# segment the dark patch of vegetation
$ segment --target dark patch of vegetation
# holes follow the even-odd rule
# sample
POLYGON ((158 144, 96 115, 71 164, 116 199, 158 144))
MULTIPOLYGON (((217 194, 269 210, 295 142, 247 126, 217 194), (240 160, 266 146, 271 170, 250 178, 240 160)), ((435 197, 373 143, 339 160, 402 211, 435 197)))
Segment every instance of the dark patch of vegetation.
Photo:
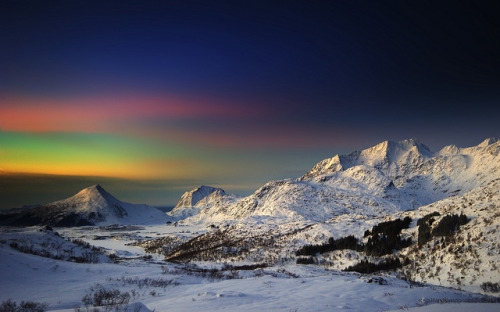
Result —
POLYGON ((299 257, 298 259, 297 257, 296 264, 314 264, 315 262, 315 261, 314 257, 299 257))
POLYGON ((388 285, 388 284, 387 280, 386 280, 381 277, 374 277, 369 279, 365 282, 368 283, 376 283, 380 285, 388 285))
POLYGON ((418 234, 418 245, 421 246, 431 240, 433 236, 445 236, 447 237, 459 229, 460 226, 465 224, 469 221, 465 214, 457 215, 455 214, 444 216, 432 231, 431 226, 435 220, 434 220, 433 216, 439 216, 439 213, 435 212, 422 217, 417 223, 419 225, 418 234))
POLYGON ((429 214, 428 214, 423 217, 417 221, 417 226, 424 224, 432 225, 432 223, 436 220, 432 217, 439 216, 440 216, 439 212, 434 212, 429 214))
POLYGON ((71 239, 71 242, 84 248, 91 248, 91 245, 87 242, 86 242, 81 239, 71 239))
POLYGON ((165 288, 169 286, 175 286, 179 285, 179 283, 175 281, 170 279, 156 278, 145 278, 141 279, 137 277, 131 278, 133 277, 122 277, 118 279, 117 280, 117 281, 122 282, 123 285, 134 285, 138 287, 139 289, 151 287, 162 288, 166 289, 165 288))
POLYGON ((367 260, 363 260, 355 265, 349 267, 344 271, 353 271, 367 274, 376 272, 380 271, 395 270, 402 267, 401 261, 397 258, 388 258, 377 264, 370 262, 367 260))
POLYGON ((418 230, 418 245, 421 246, 430 241, 432 237, 431 233, 431 229, 428 223, 425 222, 420 224, 418 230))
POLYGON ((161 266, 162 274, 186 275, 202 277, 212 281, 226 279, 234 279, 239 277, 236 271, 231 271, 226 275, 222 269, 212 268, 203 268, 193 265, 187 264, 181 267, 172 268, 165 266, 161 266))
POLYGON ((417 221, 418 229, 418 245, 421 246, 423 245, 432 239, 431 229, 431 225, 435 222, 435 218, 433 217, 440 216, 439 212, 434 212, 429 214, 428 214, 423 217, 417 221))
POLYGON ((82 299, 83 304, 88 307, 91 306, 96 306, 103 307, 105 311, 118 310, 116 308, 129 303, 131 295, 127 292, 122 292, 117 289, 106 289, 97 283, 96 285, 90 288, 82 299))
MULTIPOLYGON (((14 249, 21 252, 34 255, 57 260, 62 260, 80 263, 98 263, 102 255, 106 255, 104 250, 99 247, 93 246, 86 242, 80 239, 71 240, 67 240, 81 247, 83 247, 78 254, 78 249, 74 250, 74 248, 68 249, 62 248, 63 244, 62 238, 52 239, 48 236, 47 239, 43 241, 21 239, 10 243, 9 246, 14 249)), ((49 231, 48 234, 59 236, 54 232, 49 231)))
MULTIPOLYGON (((270 250, 279 248, 276 242, 278 238, 288 234, 283 234, 277 235, 272 231, 252 237, 236 237, 227 229, 222 230, 218 229, 193 238, 175 247, 166 254, 165 260, 171 262, 207 261, 229 259, 243 260, 253 250, 259 249, 270 250)), ((259 261, 265 261, 269 264, 279 260, 277 256, 271 256, 267 259, 262 259, 259 261)))
POLYGON ((449 215, 442 218, 436 227, 432 230, 432 235, 437 236, 448 236, 459 229, 460 226, 466 224, 468 221, 467 217, 463 214, 459 215, 453 214, 454 215, 449 215))
POLYGON ((498 283, 486 282, 481 284, 481 289, 482 287, 483 291, 496 293, 499 292, 500 292, 500 284, 498 283))
POLYGON ((22 302, 18 304, 10 299, 3 301, 0 305, 0 312, 45 312, 48 305, 44 303, 40 303, 29 301, 22 301, 22 302))
POLYGON ((337 239, 330 238, 328 242, 324 244, 314 245, 305 245, 295 252, 297 256, 305 256, 303 255, 313 256, 319 253, 323 253, 338 250, 350 249, 352 250, 363 251, 364 245, 359 243, 357 238, 352 235, 348 236, 337 239))
MULTIPOLYGON (((371 235, 375 235, 377 234, 389 236, 396 236, 400 234, 403 229, 409 228, 409 226, 412 220, 410 217, 406 217, 402 220, 403 219, 398 219, 391 221, 384 222, 380 223, 372 228, 371 233, 371 235)), ((365 237, 367 236, 366 234, 365 237)))
POLYGON ((377 256, 381 256, 392 253, 393 250, 398 250, 410 246, 412 242, 411 238, 405 239, 400 238, 400 234, 403 229, 408 228, 412 220, 410 217, 405 217, 407 218, 384 222, 383 222, 373 227, 372 229, 365 232, 365 237, 370 236, 366 244, 359 243, 358 239, 351 235, 337 239, 330 238, 328 242, 324 244, 314 245, 306 245, 297 250, 296 256, 313 256, 319 253, 323 253, 338 250, 348 249, 358 251, 363 251, 370 255, 377 256))
POLYGON ((69 261, 79 263, 98 263, 100 254, 98 253, 86 251, 83 251, 81 256, 73 256, 69 258, 69 261))
POLYGON ((138 246, 144 249, 148 253, 155 253, 159 254, 166 255, 183 242, 176 237, 169 236, 148 240, 137 242, 130 243, 129 245, 134 246, 138 246))
POLYGON ((47 258, 49 258, 57 260, 63 260, 63 259, 62 255, 58 254, 53 254, 48 251, 44 249, 39 250, 35 249, 33 245, 28 245, 18 244, 17 242, 13 242, 9 244, 10 247, 18 251, 23 253, 35 255, 47 258))
POLYGON ((268 265, 264 263, 255 263, 257 264, 246 265, 242 265, 236 266, 225 264, 222 268, 221 270, 223 271, 234 270, 251 270, 260 269, 268 267, 268 265))
POLYGON ((422 300, 420 300, 421 305, 439 304, 454 303, 500 303, 500 298, 488 296, 483 296, 485 297, 476 297, 461 299, 456 299, 444 298, 440 299, 432 298, 422 298, 422 300))
POLYGON ((381 256, 393 253, 393 250, 400 250, 407 247, 411 245, 412 241, 411 238, 402 239, 400 235, 380 235, 376 234, 369 238, 367 243, 365 244, 364 249, 367 255, 376 256, 381 256))
POLYGON ((409 216, 403 219, 398 219, 391 221, 383 222, 373 227, 371 231, 365 232, 365 237, 371 235, 363 248, 367 255, 380 256, 391 254, 395 250, 400 250, 411 245, 411 238, 406 239, 402 239, 400 235, 401 231, 409 227, 412 220, 409 216))

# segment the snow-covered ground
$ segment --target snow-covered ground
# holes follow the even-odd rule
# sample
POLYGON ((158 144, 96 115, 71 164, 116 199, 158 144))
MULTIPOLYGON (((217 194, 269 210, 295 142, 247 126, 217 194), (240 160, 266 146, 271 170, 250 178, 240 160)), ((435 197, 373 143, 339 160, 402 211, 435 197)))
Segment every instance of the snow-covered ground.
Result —
MULTIPOLYGON (((472 312, 470 311, 479 312, 498 312, 498 304, 484 303, 448 303, 446 304, 434 304, 421 307, 410 308, 406 308, 402 309, 402 310, 412 312, 472 312)), ((401 311, 400 309, 396 311, 401 311)))
MULTIPOLYGON (((376 276, 328 270, 322 267, 285 264, 255 270, 225 271, 204 274, 198 267, 167 263, 160 260, 143 258, 144 251, 137 247, 130 248, 126 244, 134 240, 168 234, 195 235, 204 229, 194 227, 144 226, 139 228, 107 230, 102 227, 89 227, 59 230, 61 237, 37 227, 23 228, 2 228, 0 251, 0 301, 11 299, 19 302, 25 300, 48 303, 48 311, 73 311, 76 306, 82 305, 82 298, 90 289, 98 284, 107 289, 116 289, 131 294, 130 303, 139 302, 154 311, 374 311, 397 310, 437 302, 472 302, 486 300, 482 295, 429 285, 414 285, 400 279, 385 276, 381 281, 376 276), (104 258, 95 263, 80 263, 44 257, 20 252, 9 245, 14 242, 42 241, 59 242, 63 249, 78 249, 83 247, 71 243, 67 238, 78 238, 105 246, 104 254, 114 254, 127 257, 115 263, 104 258)), ((480 304, 483 311, 498 311, 500 304, 480 304)), ((205 264, 207 268, 221 268, 220 264, 205 264)), ((440 309, 448 305, 440 304, 440 309)))

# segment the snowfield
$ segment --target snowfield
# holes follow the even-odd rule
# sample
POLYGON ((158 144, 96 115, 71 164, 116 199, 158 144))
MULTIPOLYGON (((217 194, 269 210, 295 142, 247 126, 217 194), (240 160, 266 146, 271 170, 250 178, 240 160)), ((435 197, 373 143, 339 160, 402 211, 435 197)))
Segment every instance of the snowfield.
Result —
POLYGON ((149 206, 123 203, 98 186, 90 187, 70 198, 39 207, 49 212, 47 217, 34 210, 1 214, 0 241, 0 303, 8 300, 47 303, 47 311, 132 311, 136 312, 165 311, 500 311, 500 193, 500 140, 488 139, 476 146, 467 148, 448 146, 435 153, 416 140, 397 142, 386 141, 368 149, 322 160, 301 178, 269 182, 247 197, 242 198, 227 194, 221 189, 204 186, 185 193, 175 208, 166 215, 149 206), (363 263, 379 265, 391 259, 399 262, 393 267, 364 274, 345 270, 363 263), (335 241, 353 235, 358 247, 339 247, 335 241), (391 236, 395 244, 386 252, 375 251, 391 236), (398 219, 409 221, 402 228, 394 229, 398 219), (298 254, 304 246, 309 246, 313 253, 298 254), (34 226, 9 226, 33 221, 34 226))
MULTIPOLYGON (((149 310, 162 311, 318 311, 383 311, 443 301, 454 301, 475 302, 489 299, 481 295, 429 285, 414 285, 396 278, 385 277, 381 280, 373 276, 327 270, 310 266, 283 265, 260 270, 242 271, 235 277, 204 276, 183 271, 182 266, 155 261, 150 261, 140 258, 117 263, 76 263, 48 258, 22 253, 2 244, 0 251, 2 261, 0 292, 1 300, 11 299, 17 301, 28 300, 49 303, 49 311, 74 311, 74 307, 81 305, 81 300, 87 290, 97 283, 110 289, 118 289, 129 292, 135 289, 137 293, 133 300, 143 303, 149 310), (165 285, 147 285, 139 287, 138 281, 147 279, 164 281, 165 285)), ((21 235, 29 235, 38 230, 34 228, 21 235)), ((499 303, 485 305, 498 308, 499 303)))

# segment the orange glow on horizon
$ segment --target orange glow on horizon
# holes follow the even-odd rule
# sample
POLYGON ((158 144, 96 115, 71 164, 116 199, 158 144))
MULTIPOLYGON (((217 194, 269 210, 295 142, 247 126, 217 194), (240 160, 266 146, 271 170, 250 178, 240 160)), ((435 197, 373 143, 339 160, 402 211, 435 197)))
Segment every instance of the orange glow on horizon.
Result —
POLYGON ((0 174, 8 174, 12 173, 21 174, 41 174, 71 176, 89 176, 113 178, 134 179, 138 180, 147 179, 153 179, 170 180, 196 176, 194 171, 190 169, 188 162, 183 160, 177 160, 170 161, 162 160, 160 165, 158 162, 149 163, 123 164, 123 163, 112 166, 104 164, 100 165, 96 164, 75 164, 71 163, 57 164, 21 164, 11 163, 2 170, 0 170, 0 174))

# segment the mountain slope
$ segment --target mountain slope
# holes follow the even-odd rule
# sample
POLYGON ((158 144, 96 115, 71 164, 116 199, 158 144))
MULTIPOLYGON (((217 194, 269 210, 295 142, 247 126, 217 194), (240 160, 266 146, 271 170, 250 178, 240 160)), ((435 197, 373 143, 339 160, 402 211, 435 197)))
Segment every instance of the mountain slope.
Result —
MULTIPOLYGON (((410 264, 405 270, 406 275, 413 280, 445 286, 455 287, 472 291, 480 291, 480 284, 487 282, 498 283, 500 279, 500 272, 498 268, 500 264, 499 244, 500 240, 500 216, 499 209, 500 195, 498 191, 500 187, 500 179, 496 179, 463 195, 453 196, 404 214, 416 219, 431 213, 439 213, 431 227, 435 227, 444 216, 452 214, 465 214, 469 220, 466 224, 461 226, 457 231, 448 237, 434 237, 428 242, 420 246, 414 245, 402 254, 410 258, 410 264)), ((417 241, 417 229, 413 234, 414 241, 417 241)))
POLYGON ((463 148, 449 146, 436 153, 431 152, 427 147, 416 140, 412 139, 399 142, 385 141, 371 148, 344 155, 340 155, 321 161, 302 177, 269 182, 251 195, 245 198, 221 201, 200 206, 200 213, 186 220, 185 222, 215 222, 253 216, 268 216, 299 220, 322 221, 342 214, 358 214, 368 216, 379 216, 400 211, 415 209, 453 195, 462 194, 491 181, 500 175, 500 142, 496 139, 488 139, 475 147, 463 148))
POLYGON ((151 206, 125 203, 117 199, 107 192, 99 185, 94 185, 84 189, 75 195, 69 198, 29 209, 0 215, 0 223, 6 225, 36 225, 69 226, 99 225, 119 223, 120 224, 129 224, 158 223, 166 221, 168 218, 163 212, 151 206))

